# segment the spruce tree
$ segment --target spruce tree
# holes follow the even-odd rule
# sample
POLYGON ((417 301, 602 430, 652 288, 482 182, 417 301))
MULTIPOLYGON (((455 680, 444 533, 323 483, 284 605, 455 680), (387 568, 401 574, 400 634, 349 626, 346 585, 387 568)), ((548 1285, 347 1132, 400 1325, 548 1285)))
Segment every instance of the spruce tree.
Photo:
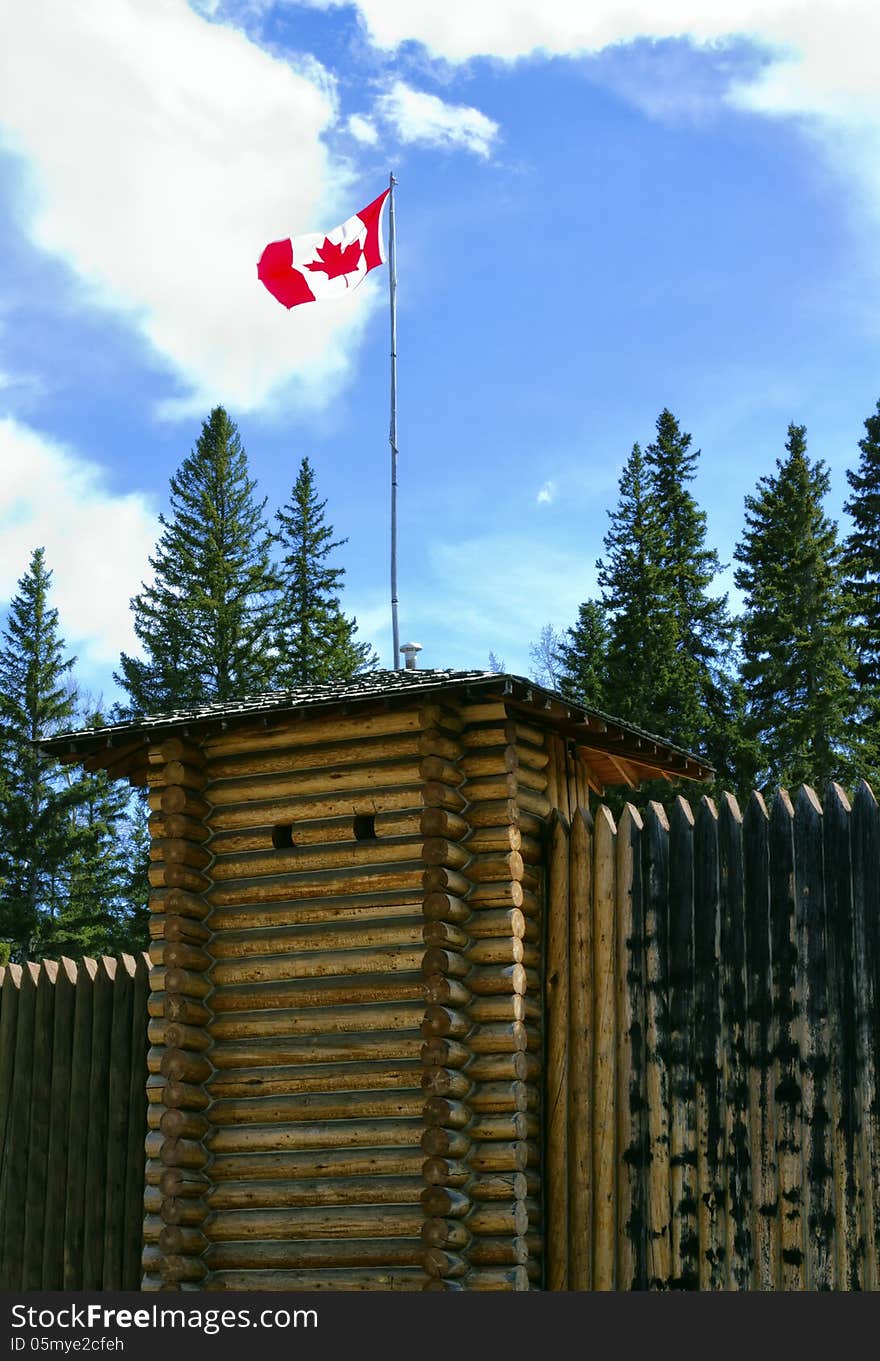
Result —
POLYGON ((567 697, 588 707, 603 709, 607 703, 607 670, 610 633, 603 606, 598 601, 588 600, 580 605, 577 623, 565 632, 558 647, 559 683, 561 692, 567 697))
POLYGON ((618 506, 609 515, 611 525, 604 539, 605 557, 596 564, 608 632, 605 691, 608 710, 617 717, 676 741, 679 734, 670 731, 669 695, 677 672, 675 617, 665 593, 666 582, 663 571, 666 534, 653 504, 645 459, 639 444, 635 444, 620 478, 618 506))
POLYGON ((333 538, 333 527, 325 522, 326 500, 319 500, 314 472, 307 457, 303 459, 288 504, 275 513, 280 529, 276 539, 281 546, 279 620, 275 635, 278 683, 285 687, 347 679, 359 672, 377 666, 378 660, 368 643, 356 641, 357 620, 343 614, 339 600, 345 568, 329 564, 330 556, 348 540, 333 538))
POLYGON ((271 536, 264 518, 265 502, 255 501, 255 482, 249 477, 247 459, 237 428, 222 407, 216 407, 204 423, 195 447, 170 482, 171 518, 159 517, 163 531, 151 564, 155 579, 132 600, 136 633, 146 654, 144 659, 122 655, 116 680, 128 694, 130 714, 164 711, 261 692, 273 683, 272 633, 274 617, 272 593, 275 583, 270 561, 271 536))
POLYGON ((706 546, 707 520, 688 487, 695 477, 700 451, 692 448, 692 435, 682 431, 675 416, 665 408, 656 421, 656 439, 644 450, 653 511, 663 528, 663 541, 658 564, 661 570, 660 592, 672 612, 675 631, 675 662, 670 675, 671 684, 662 707, 667 715, 666 734, 686 748, 702 748, 717 767, 721 753, 730 740, 730 680, 728 672, 734 632, 725 595, 711 595, 711 588, 722 568, 716 552, 706 546))
POLYGON ((829 474, 823 461, 811 462, 806 451, 806 427, 792 424, 788 426, 787 457, 776 460, 777 475, 760 477, 756 494, 746 497, 746 529, 733 557, 739 563, 734 579, 745 598, 741 623, 742 655, 741 677, 745 701, 745 735, 750 744, 755 782, 791 784, 849 778, 852 768, 850 747, 853 700, 847 614, 836 525, 824 514, 823 501, 829 490, 829 474))
POLYGON ((861 455, 857 471, 848 470, 846 476, 853 493, 843 507, 853 520, 853 528, 845 542, 844 552, 846 592, 850 603, 852 639, 855 657, 854 676, 857 685, 861 740, 861 773, 874 782, 880 777, 880 400, 875 413, 865 420, 866 436, 858 442, 861 455))
POLYGON ((40 753, 32 743, 66 727, 76 708, 68 678, 75 659, 65 656, 65 644, 59 633, 58 614, 49 602, 52 574, 46 566, 44 548, 37 548, 11 602, 0 654, 0 767, 4 771, 0 804, 0 939, 9 943, 13 960, 41 956, 52 935, 53 925, 63 908, 66 870, 72 843, 72 821, 78 794, 71 790, 55 762, 40 753))

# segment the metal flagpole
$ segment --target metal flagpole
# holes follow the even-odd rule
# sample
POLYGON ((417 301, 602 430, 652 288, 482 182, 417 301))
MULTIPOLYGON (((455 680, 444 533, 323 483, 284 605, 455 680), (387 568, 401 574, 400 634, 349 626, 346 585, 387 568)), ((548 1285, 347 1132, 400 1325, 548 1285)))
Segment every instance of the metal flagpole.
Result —
POLYGON ((399 643, 397 578, 397 370, 396 267, 396 243, 394 189, 397 182, 392 171, 390 175, 389 206, 389 273, 390 307, 391 362, 390 377, 390 433, 389 437, 391 452, 391 602, 393 645, 393 667, 398 670, 401 666, 399 643))

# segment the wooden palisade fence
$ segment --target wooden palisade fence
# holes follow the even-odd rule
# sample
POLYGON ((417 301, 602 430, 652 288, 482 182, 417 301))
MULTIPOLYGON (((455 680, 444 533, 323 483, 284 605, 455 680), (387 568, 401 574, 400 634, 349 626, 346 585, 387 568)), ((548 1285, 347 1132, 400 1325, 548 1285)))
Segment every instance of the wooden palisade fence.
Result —
POLYGON ((616 826, 607 808, 553 818, 547 1004, 550 1085, 546 1136, 549 1289, 877 1290, 880 1252, 880 1133, 876 1103, 880 921, 880 817, 872 792, 863 784, 851 808, 844 791, 832 784, 822 806, 813 790, 779 791, 769 807, 754 794, 742 816, 732 796, 691 806, 680 798, 667 811, 654 802, 641 814, 628 805, 616 826))
POLYGON ((147 956, 53 961, 0 967, 0 1288, 10 1290, 137 1289, 140 1284, 143 1224, 148 968, 147 956))

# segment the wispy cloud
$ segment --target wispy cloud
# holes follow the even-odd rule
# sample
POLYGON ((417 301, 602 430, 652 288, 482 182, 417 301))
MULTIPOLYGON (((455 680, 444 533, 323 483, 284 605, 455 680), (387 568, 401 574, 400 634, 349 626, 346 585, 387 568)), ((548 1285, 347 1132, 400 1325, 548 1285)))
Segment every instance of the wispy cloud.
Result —
POLYGON ((375 102, 375 115, 393 127, 403 142, 451 149, 458 148, 467 150, 482 158, 488 157, 499 133, 499 125, 476 108, 448 103, 437 96, 414 88, 399 80, 375 102))
POLYGON ((54 571, 53 603, 59 611, 61 629, 71 650, 78 653, 87 673, 106 674, 107 665, 117 663, 120 650, 137 650, 129 604, 148 570, 148 560, 158 535, 158 515, 151 499, 139 493, 114 494, 107 486, 101 469, 28 426, 9 418, 0 419, 0 578, 0 602, 8 604, 36 546, 45 546, 48 567, 54 571))
POLYGON ((333 157, 323 138, 339 117, 333 80, 313 59, 282 60, 259 47, 237 28, 206 20, 181 0, 80 0, 71 5, 33 0, 0 8, 0 138, 5 149, 22 158, 27 171, 16 210, 31 242, 67 263, 82 300, 124 315, 177 380, 180 396, 175 408, 199 411, 219 399, 242 411, 260 407, 280 392, 313 405, 328 401, 349 369, 376 294, 369 282, 337 304, 286 311, 257 283, 256 262, 266 243, 300 231, 328 229, 362 206, 352 200, 352 166, 333 157))
POLYGON ((367 117, 360 114, 353 114, 348 118, 346 126, 350 134, 359 142, 365 145, 377 145, 379 138, 378 131, 374 123, 367 117))
POLYGON ((550 504, 554 501, 556 494, 556 483, 552 480, 547 480, 539 490, 536 497, 536 504, 540 505, 545 504, 550 504))

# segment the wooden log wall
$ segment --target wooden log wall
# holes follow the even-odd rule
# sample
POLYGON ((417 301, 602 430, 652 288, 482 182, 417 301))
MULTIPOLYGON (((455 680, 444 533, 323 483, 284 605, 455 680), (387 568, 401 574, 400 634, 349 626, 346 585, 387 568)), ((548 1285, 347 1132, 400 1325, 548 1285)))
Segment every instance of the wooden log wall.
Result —
POLYGON ((878 1289, 880 1135, 876 1111, 880 905, 880 814, 872 792, 862 785, 851 807, 842 789, 831 785, 822 805, 813 790, 779 791, 769 807, 754 794, 743 816, 734 798, 625 810, 617 826, 603 805, 594 813, 557 811, 552 820, 548 997, 546 1170, 550 1288, 752 1290, 878 1289))
POLYGON ((148 962, 145 956, 122 955, 117 958, 48 961, 0 967, 0 1290, 131 1290, 139 1288, 143 1211, 148 962))

